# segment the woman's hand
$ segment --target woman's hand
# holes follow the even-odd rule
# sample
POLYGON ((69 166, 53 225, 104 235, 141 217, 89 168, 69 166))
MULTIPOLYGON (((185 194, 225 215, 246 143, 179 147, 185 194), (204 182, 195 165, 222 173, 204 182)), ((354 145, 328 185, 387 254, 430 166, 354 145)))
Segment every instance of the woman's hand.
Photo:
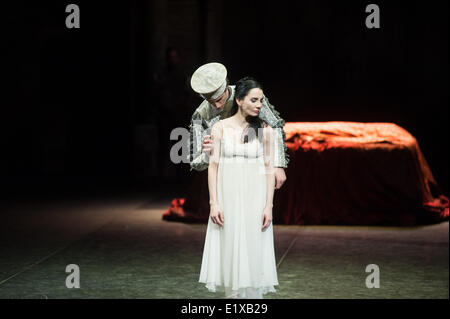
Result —
POLYGON ((224 218, 223 213, 218 204, 212 204, 210 210, 210 217, 212 221, 216 224, 220 226, 223 226, 224 222, 224 218))
POLYGON ((265 207, 262 214, 262 230, 263 230, 269 226, 272 221, 272 208, 270 207, 265 207))

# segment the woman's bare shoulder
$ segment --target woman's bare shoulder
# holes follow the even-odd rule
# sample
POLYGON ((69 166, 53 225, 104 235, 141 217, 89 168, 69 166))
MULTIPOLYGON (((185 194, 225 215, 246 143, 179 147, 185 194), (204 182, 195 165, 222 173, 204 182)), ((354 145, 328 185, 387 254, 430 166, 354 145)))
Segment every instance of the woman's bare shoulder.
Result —
POLYGON ((233 128, 235 127, 235 123, 230 119, 232 118, 226 118, 219 121, 222 123, 222 128, 233 128))
POLYGON ((273 131, 273 128, 268 124, 264 122, 263 121, 262 127, 264 131, 268 132, 273 131))
POLYGON ((229 124, 230 122, 230 118, 223 118, 225 119, 220 119, 222 120, 218 121, 224 124, 229 124))
POLYGON ((263 135, 265 140, 270 139, 273 135, 274 134, 273 129, 270 125, 266 124, 264 125, 263 126, 263 135))
POLYGON ((211 135, 213 135, 217 137, 221 137, 222 133, 222 124, 221 120, 220 120, 216 122, 216 123, 212 125, 211 130, 211 135))

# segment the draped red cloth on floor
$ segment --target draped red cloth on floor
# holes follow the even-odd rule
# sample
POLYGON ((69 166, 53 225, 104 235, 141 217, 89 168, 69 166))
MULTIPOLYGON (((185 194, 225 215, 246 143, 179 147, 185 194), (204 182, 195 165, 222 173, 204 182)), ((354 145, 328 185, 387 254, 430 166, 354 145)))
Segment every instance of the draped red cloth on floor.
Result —
MULTIPOLYGON (((321 122, 287 122, 284 127, 290 160, 289 166, 286 171, 287 180, 281 189, 275 191, 273 214, 275 224, 320 225, 414 225, 439 222, 448 219, 449 212, 448 199, 439 188, 415 138, 404 129, 393 123, 321 122)), ((163 218, 169 220, 180 220, 188 222, 206 222, 209 214, 209 196, 207 180, 207 171, 196 173, 185 199, 174 199, 163 218)))

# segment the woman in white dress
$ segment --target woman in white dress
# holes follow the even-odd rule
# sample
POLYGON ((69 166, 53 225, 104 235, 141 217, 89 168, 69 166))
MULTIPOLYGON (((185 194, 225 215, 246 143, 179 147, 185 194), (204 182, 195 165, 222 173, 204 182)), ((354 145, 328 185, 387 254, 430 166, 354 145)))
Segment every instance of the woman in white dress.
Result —
POLYGON ((210 198, 210 216, 207 227, 199 282, 205 283, 206 288, 212 292, 223 291, 226 298, 242 298, 261 299, 266 292, 276 292, 274 286, 278 285, 273 238, 272 212, 275 183, 274 168, 274 134, 272 128, 258 118, 264 96, 261 85, 253 78, 244 78, 237 82, 235 94, 235 114, 214 124, 211 130, 213 146, 209 161, 208 174, 208 182, 210 198))

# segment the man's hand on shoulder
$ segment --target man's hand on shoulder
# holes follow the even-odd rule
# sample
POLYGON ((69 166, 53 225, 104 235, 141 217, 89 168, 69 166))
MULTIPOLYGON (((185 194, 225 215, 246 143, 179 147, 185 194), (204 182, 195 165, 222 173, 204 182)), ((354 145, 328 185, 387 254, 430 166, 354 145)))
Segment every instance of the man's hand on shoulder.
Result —
POLYGON ((202 152, 207 154, 211 154, 210 153, 213 148, 212 140, 210 135, 205 135, 204 138, 202 146, 202 152))

